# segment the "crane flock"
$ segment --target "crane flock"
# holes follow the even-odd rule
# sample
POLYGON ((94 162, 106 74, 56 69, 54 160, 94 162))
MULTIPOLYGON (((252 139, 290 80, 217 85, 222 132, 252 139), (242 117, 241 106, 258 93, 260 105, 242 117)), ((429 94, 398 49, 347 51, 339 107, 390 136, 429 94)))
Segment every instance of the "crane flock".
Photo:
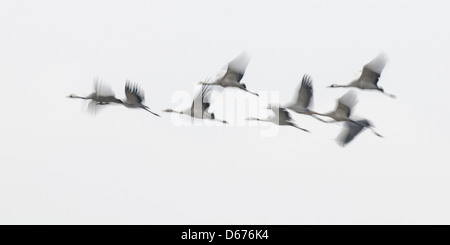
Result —
MULTIPOLYGON (((268 105, 267 109, 271 112, 272 116, 265 118, 260 118, 250 117, 246 120, 253 120, 269 122, 282 126, 291 126, 306 132, 310 131, 298 126, 294 121, 289 111, 299 114, 310 116, 324 123, 330 123, 343 122, 342 130, 336 139, 337 143, 341 146, 345 146, 366 129, 371 130, 377 137, 384 137, 373 129, 373 125, 368 119, 354 119, 351 114, 352 109, 356 102, 356 93, 352 90, 347 92, 337 100, 337 105, 334 111, 326 113, 321 113, 311 110, 311 106, 313 98, 313 80, 310 75, 305 74, 302 79, 294 102, 290 103, 285 106, 275 105, 268 105), (320 117, 327 117, 333 120, 327 121, 320 117)), ((171 113, 176 113, 189 116, 193 118, 214 120, 227 124, 226 120, 216 118, 214 112, 208 112, 211 104, 212 91, 216 88, 236 88, 252 94, 258 96, 258 93, 248 90, 246 84, 241 83, 250 60, 247 54, 243 52, 227 64, 226 73, 213 79, 197 82, 201 85, 201 89, 193 99, 191 107, 178 111, 171 109, 166 109, 162 112, 171 113)), ((130 82, 128 79, 125 85, 125 99, 118 99, 111 88, 97 79, 94 79, 94 92, 86 96, 80 96, 73 94, 66 97, 86 100, 90 100, 88 107, 92 112, 96 111, 98 107, 113 104, 119 104, 129 108, 140 108, 145 110, 156 116, 160 117, 160 115, 152 111, 147 105, 143 104, 145 99, 144 92, 138 84, 130 82)), ((379 79, 387 61, 386 55, 381 53, 364 66, 361 74, 358 78, 346 85, 331 84, 330 88, 356 88, 362 90, 377 90, 394 99, 394 95, 386 93, 382 87, 378 86, 379 79)))

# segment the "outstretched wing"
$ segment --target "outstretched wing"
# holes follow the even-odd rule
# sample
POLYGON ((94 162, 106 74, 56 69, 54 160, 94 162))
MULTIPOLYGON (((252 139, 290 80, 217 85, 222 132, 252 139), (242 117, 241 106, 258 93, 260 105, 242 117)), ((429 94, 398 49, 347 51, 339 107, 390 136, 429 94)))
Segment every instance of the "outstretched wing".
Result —
POLYGON ((307 74, 306 73, 303 77, 299 91, 298 90, 297 100, 296 104, 302 107, 303 108, 308 108, 311 102, 313 95, 312 77, 307 74))
POLYGON ((292 119, 288 111, 284 108, 279 108, 279 115, 281 120, 286 121, 290 121, 292 119))
POLYGON ((284 108, 280 107, 281 108, 276 107, 272 107, 271 109, 275 114, 276 118, 277 116, 279 120, 279 124, 282 125, 286 123, 287 122, 291 121, 292 119, 288 111, 284 108))
POLYGON ((96 116, 97 113, 104 108, 105 108, 104 104, 102 104, 96 101, 92 100, 88 103, 87 111, 92 117, 96 116))
POLYGON ((337 141, 339 145, 344 146, 350 142, 367 127, 369 127, 371 123, 367 120, 358 120, 360 121, 356 121, 356 123, 352 122, 346 122, 343 129, 337 138, 337 141))
POLYGON ((356 95, 351 91, 350 91, 345 94, 338 100, 338 104, 335 110, 337 116, 338 115, 344 117, 350 117, 352 107, 353 107, 356 102, 356 95))
POLYGON ((381 53, 371 61, 364 66, 363 69, 362 73, 359 80, 362 83, 369 83, 375 85, 377 85, 378 82, 382 72, 387 62, 387 58, 385 54, 381 53))
POLYGON ((94 78, 93 87, 94 85, 94 92, 95 92, 97 96, 107 97, 111 96, 112 97, 116 96, 115 95, 114 91, 112 90, 110 86, 106 84, 97 78, 94 78))
POLYGON ((198 93, 197 94, 192 103, 191 110, 194 110, 195 106, 201 105, 202 112, 205 112, 210 106, 210 98, 213 88, 211 85, 203 84, 201 88, 201 91, 198 93))
POLYGON ((125 88, 125 92, 126 98, 128 102, 134 104, 138 104, 142 103, 145 99, 145 96, 143 90, 141 90, 137 84, 134 84, 127 80, 126 83, 125 88))
POLYGON ((381 74, 374 71, 369 68, 370 67, 364 66, 362 73, 359 79, 359 83, 363 84, 366 83, 374 85, 377 85, 378 82, 381 74))
POLYGON ((227 70, 223 77, 223 79, 227 80, 231 80, 235 81, 239 83, 243 77, 246 69, 250 60, 248 56, 245 52, 243 52, 233 60, 230 62, 228 64, 227 70))

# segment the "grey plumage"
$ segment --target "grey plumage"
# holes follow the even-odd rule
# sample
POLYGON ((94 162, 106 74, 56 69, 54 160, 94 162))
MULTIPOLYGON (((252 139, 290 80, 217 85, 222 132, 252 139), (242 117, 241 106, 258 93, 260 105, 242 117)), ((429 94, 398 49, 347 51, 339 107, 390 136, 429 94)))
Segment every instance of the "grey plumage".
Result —
POLYGON ((80 96, 73 94, 72 94, 67 97, 72 98, 90 100, 89 104, 88 105, 88 111, 91 115, 95 115, 96 113, 99 109, 99 105, 105 105, 113 103, 122 104, 121 100, 116 98, 114 93, 112 89, 106 84, 101 81, 97 78, 95 78, 93 84, 93 89, 94 91, 90 94, 86 96, 80 96))
POLYGON ((356 95, 351 91, 349 91, 340 98, 338 99, 337 104, 335 110, 328 113, 317 113, 317 115, 325 116, 331 118, 335 121, 350 121, 355 122, 350 118, 351 114, 351 111, 353 107, 356 103, 356 95))
POLYGON ((352 121, 345 122, 344 126, 341 132, 336 139, 338 144, 341 146, 345 146, 352 141, 355 137, 361 133, 367 128, 371 129, 375 135, 379 136, 377 137, 382 137, 381 135, 376 132, 372 129, 372 125, 368 120, 364 119, 360 120, 355 121, 357 122, 350 122, 352 121))
POLYGON ((285 107, 292 110, 300 114, 310 114, 313 112, 309 110, 310 105, 312 104, 313 96, 313 92, 312 77, 307 74, 305 74, 302 79, 301 84, 294 102, 287 106, 285 107))
POLYGON ((266 119, 254 118, 247 118, 247 120, 267 121, 281 126, 291 126, 304 131, 309 132, 308 130, 300 127, 295 124, 293 120, 288 111, 284 108, 277 106, 269 106, 268 109, 270 109, 274 114, 275 115, 266 119))
POLYGON ((361 75, 356 79, 346 85, 340 85, 334 84, 328 87, 334 87, 332 88, 341 87, 353 87, 364 90, 377 90, 395 99, 395 95, 390 94, 386 93, 382 87, 378 86, 378 83, 382 72, 387 62, 387 56, 383 53, 381 53, 364 66, 361 75))
POLYGON ((143 90, 136 84, 132 83, 128 80, 127 79, 125 86, 125 90, 126 100, 121 102, 123 105, 129 108, 141 108, 151 113, 156 116, 160 117, 161 116, 151 111, 149 107, 143 104, 145 100, 145 95, 143 90))
POLYGON ((215 85, 220 86, 225 88, 230 87, 235 87, 258 96, 260 96, 257 93, 249 91, 244 83, 240 83, 245 74, 245 72, 250 60, 247 54, 243 52, 227 64, 227 68, 225 73, 217 78, 213 81, 208 83, 208 82, 201 81, 198 83, 202 84, 215 85))
MULTIPOLYGON (((192 117, 195 113, 196 106, 201 105, 202 119, 205 115, 205 114, 210 106, 211 99, 212 87, 209 85, 202 85, 201 90, 196 96, 193 101, 191 107, 191 115, 192 117)), ((210 119, 214 119, 213 117, 214 114, 211 114, 212 116, 210 119)))
POLYGON ((193 100, 193 101, 190 107, 184 110, 180 111, 176 111, 172 109, 167 109, 163 111, 166 112, 171 112, 175 113, 184 114, 194 118, 198 118, 202 119, 207 118, 213 120, 217 120, 222 122, 223 123, 228 123, 228 122, 224 120, 220 120, 216 119, 214 113, 209 113, 208 110, 211 104, 211 96, 213 89, 212 85, 207 84, 203 84, 201 88, 200 93, 199 91, 193 100))

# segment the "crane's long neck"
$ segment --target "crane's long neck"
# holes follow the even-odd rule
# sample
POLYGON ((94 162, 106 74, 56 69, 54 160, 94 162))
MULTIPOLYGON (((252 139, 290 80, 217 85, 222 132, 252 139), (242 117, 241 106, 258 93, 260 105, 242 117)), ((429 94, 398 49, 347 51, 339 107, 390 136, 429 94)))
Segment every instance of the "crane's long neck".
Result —
POLYGON ((249 117, 251 118, 247 118, 247 120, 259 121, 270 122, 272 121, 269 119, 262 119, 254 117, 249 117))
POLYGON ((310 112, 309 116, 310 115, 316 119, 322 122, 327 123, 332 123, 337 122, 337 121, 333 115, 333 112, 325 113, 319 113, 314 111, 310 111, 310 112), (329 121, 327 121, 322 119, 316 116, 316 115, 321 116, 327 117, 333 119, 329 121))
POLYGON ((307 114, 318 120, 322 122, 326 122, 326 121, 316 116, 317 115, 324 115, 319 113, 318 113, 314 111, 309 111, 309 114, 307 114))
POLYGON ((163 111, 166 112, 173 113, 182 114, 187 114, 185 112, 181 111, 176 111, 172 109, 167 109, 163 111))
POLYGON ((332 85, 328 87, 333 88, 340 88, 351 87, 348 85, 336 84, 332 84, 332 85))
POLYGON ((202 81, 201 81, 197 84, 204 85, 221 85, 220 80, 221 79, 217 79, 212 82, 208 82, 210 83, 202 81))
POLYGON ((309 116, 310 115, 316 118, 317 118, 315 115, 330 117, 330 113, 321 113, 313 111, 310 110, 309 112, 309 116))
POLYGON ((92 99, 88 97, 90 96, 82 97, 84 96, 80 96, 73 94, 72 94, 67 97, 71 98, 80 99, 86 99, 84 100, 88 99, 92 99))
POLYGON ((112 102, 114 103, 123 104, 123 101, 119 99, 115 98, 113 98, 112 102))
POLYGON ((77 96, 79 95, 72 94, 67 97, 71 98, 84 99, 86 100, 89 99, 92 99, 98 96, 97 95, 94 91, 93 93, 89 94, 89 95, 84 97, 82 96, 77 96))
POLYGON ((308 114, 311 115, 320 115, 322 114, 315 111, 309 110, 308 109, 308 114))

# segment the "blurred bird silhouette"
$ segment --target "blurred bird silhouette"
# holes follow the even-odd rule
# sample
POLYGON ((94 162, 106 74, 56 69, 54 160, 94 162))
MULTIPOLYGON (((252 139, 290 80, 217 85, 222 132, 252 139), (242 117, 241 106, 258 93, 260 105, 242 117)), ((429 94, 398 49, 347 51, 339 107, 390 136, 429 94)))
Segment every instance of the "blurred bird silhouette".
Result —
POLYGON ((134 84, 127 80, 126 83, 125 87, 125 91, 126 99, 121 103, 125 106, 129 108, 141 108, 151 113, 156 116, 160 117, 161 116, 151 111, 148 106, 144 105, 143 103, 145 99, 144 91, 136 84, 134 84))
POLYGON ((387 58, 385 54, 381 53, 371 61, 364 66, 360 77, 356 79, 350 83, 346 85, 341 85, 333 84, 329 87, 333 88, 342 87, 353 87, 358 88, 364 90, 377 90, 387 95, 392 98, 395 98, 395 95, 386 93, 382 87, 378 86, 378 82, 382 72, 387 62, 387 58))
POLYGON ((88 105, 88 111, 92 114, 90 115, 95 115, 99 108, 98 105, 104 105, 112 103, 115 103, 122 104, 121 100, 116 98, 114 93, 112 89, 106 84, 102 82, 97 78, 95 78, 93 84, 94 92, 86 96, 80 96, 73 94, 71 94, 66 97, 72 98, 88 100, 91 100, 88 105))
POLYGON ((264 119, 257 118, 253 117, 247 118, 247 120, 252 120, 269 122, 282 126, 291 126, 304 131, 309 132, 307 129, 302 128, 298 126, 294 123, 292 118, 287 110, 284 108, 276 106, 271 106, 267 107, 272 111, 274 116, 264 119))
POLYGON ((348 121, 356 123, 353 119, 350 118, 351 112, 351 110, 356 103, 356 95, 351 91, 349 91, 340 98, 338 99, 337 104, 335 110, 327 113, 315 113, 316 115, 325 116, 333 119, 335 121, 323 121, 326 122, 333 122, 348 121))
POLYGON ((187 115, 193 118, 197 118, 202 119, 206 118, 208 119, 220 121, 223 123, 228 123, 227 121, 223 120, 216 119, 214 113, 210 113, 208 112, 208 108, 210 107, 212 88, 210 85, 204 84, 201 87, 201 91, 197 94, 192 103, 191 107, 181 111, 176 111, 170 108, 162 111, 172 113, 177 113, 187 115))
POLYGON ((285 108, 295 111, 295 112, 300 114, 309 115, 321 121, 324 121, 314 115, 318 113, 309 109, 312 103, 313 99, 313 92, 312 79, 310 75, 306 74, 305 74, 302 79, 300 87, 296 98, 294 102, 287 105, 285 108))
POLYGON ((202 81, 199 82, 199 84, 217 85, 225 88, 228 87, 235 87, 255 95, 259 96, 257 93, 249 91, 244 83, 240 83, 240 82, 244 76, 247 67, 249 62, 249 56, 244 52, 228 63, 227 69, 224 75, 220 76, 213 81, 209 83, 202 81))
POLYGON ((339 145, 344 147, 345 146, 349 143, 359 134, 367 128, 371 129, 373 133, 379 137, 384 137, 373 130, 372 125, 368 120, 364 119, 363 120, 359 120, 355 123, 350 121, 346 122, 341 132, 338 136, 336 140, 339 145))

